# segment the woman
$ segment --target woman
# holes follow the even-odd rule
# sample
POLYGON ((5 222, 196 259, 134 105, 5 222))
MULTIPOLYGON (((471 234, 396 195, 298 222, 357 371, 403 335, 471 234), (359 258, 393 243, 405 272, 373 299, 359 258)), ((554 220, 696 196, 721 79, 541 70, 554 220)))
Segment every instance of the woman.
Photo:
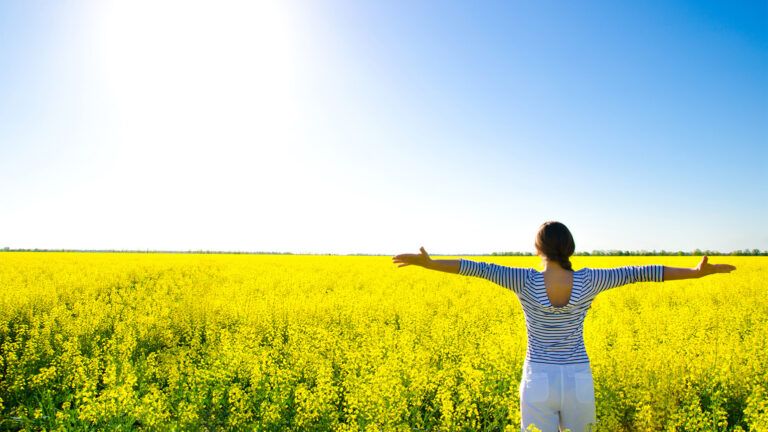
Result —
POLYGON ((535 242, 537 254, 541 257, 544 269, 540 272, 531 268, 518 268, 465 260, 432 260, 422 246, 420 254, 401 254, 392 258, 399 266, 416 265, 434 270, 484 278, 511 290, 518 296, 524 311, 528 339, 520 389, 521 431, 533 425, 545 432, 568 429, 574 432, 585 431, 596 422, 594 390, 590 365, 583 341, 583 324, 587 311, 595 297, 603 291, 623 285, 638 282, 657 282, 702 277, 710 274, 732 272, 736 267, 725 264, 709 264, 705 255, 696 268, 680 268, 657 265, 633 266, 605 269, 584 268, 574 271, 569 259, 576 249, 573 237, 566 226, 558 222, 546 222, 539 229, 535 242))

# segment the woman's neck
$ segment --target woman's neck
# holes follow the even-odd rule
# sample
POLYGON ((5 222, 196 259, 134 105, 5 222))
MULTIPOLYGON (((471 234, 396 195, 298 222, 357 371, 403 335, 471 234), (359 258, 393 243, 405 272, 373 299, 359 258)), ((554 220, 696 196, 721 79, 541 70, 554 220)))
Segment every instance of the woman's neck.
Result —
POLYGON ((550 260, 546 258, 542 258, 542 261, 543 271, 553 270, 555 271, 559 271, 564 270, 563 268, 558 262, 554 261, 550 261, 550 260))

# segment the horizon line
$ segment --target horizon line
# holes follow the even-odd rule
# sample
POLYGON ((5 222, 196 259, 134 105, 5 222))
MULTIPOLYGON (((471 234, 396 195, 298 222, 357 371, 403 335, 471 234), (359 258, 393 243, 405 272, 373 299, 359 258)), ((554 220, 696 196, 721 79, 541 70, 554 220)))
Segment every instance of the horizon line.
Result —
MULTIPOLYGON (((2 247, 0 252, 6 252, 91 253, 125 253, 188 254, 225 254, 248 255, 283 255, 334 256, 391 256, 394 254, 382 253, 367 253, 355 252, 347 253, 313 252, 272 251, 205 250, 207 249, 183 250, 142 249, 87 249, 65 248, 18 248, 2 247)), ((762 250, 757 248, 747 249, 738 249, 727 252, 715 250, 697 248, 689 251, 660 249, 648 250, 597 249, 590 251, 577 251, 571 256, 701 256, 705 255, 712 256, 732 256, 736 255, 749 256, 768 256, 768 250, 762 250)), ((431 256, 537 256, 531 251, 495 251, 483 253, 430 253, 431 256)))

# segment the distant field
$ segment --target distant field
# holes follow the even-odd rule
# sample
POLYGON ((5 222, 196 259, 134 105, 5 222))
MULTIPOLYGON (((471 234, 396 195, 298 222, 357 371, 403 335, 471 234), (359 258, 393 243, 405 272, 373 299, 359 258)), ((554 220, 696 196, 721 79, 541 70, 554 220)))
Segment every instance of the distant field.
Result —
MULTIPOLYGON (((39 253, 0 253, 0 430, 101 430, 105 429, 192 430, 519 430, 518 384, 526 345, 522 309, 513 293, 482 279, 393 266, 389 257, 39 253)), ((710 257, 710 263, 733 263, 738 271, 696 280, 628 285, 599 295, 586 319, 586 342, 594 373, 600 431, 686 430, 768 430, 768 257, 710 257)), ((698 257, 573 257, 574 267, 606 267, 654 263, 694 267, 698 257)), ((540 261, 534 257, 466 257, 510 266, 537 267, 540 261)))

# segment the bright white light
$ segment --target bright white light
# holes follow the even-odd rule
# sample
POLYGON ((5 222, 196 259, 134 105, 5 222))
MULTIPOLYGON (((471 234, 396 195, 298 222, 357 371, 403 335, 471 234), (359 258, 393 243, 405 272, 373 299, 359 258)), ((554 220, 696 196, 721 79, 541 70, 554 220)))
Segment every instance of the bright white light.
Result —
POLYGON ((289 206, 291 193, 307 181, 301 174, 304 160, 295 156, 306 142, 300 138, 300 81, 299 24, 285 1, 113 1, 101 4, 94 37, 98 42, 98 63, 119 127, 115 134, 117 147, 114 177, 103 195, 110 197, 114 210, 131 212, 134 221, 132 237, 144 247, 169 247, 252 248, 259 243, 269 248, 264 237, 249 240, 246 228, 273 224, 289 206), (207 240, 200 237, 200 225, 205 225, 207 240), (197 231, 194 240, 188 236, 193 229, 197 231), (233 244, 232 238, 242 239, 242 244, 233 244), (140 210, 126 203, 140 203, 140 210))
POLYGON ((265 159, 281 145, 289 144, 297 118, 297 74, 299 70, 296 42, 297 28, 278 1, 232 2, 166 1, 115 1, 104 5, 98 33, 104 78, 123 127, 122 142, 128 155, 144 156, 152 155, 156 162, 175 161, 177 165, 183 155, 194 157, 193 163, 210 161, 206 152, 216 145, 217 152, 244 151, 255 159, 265 159))

